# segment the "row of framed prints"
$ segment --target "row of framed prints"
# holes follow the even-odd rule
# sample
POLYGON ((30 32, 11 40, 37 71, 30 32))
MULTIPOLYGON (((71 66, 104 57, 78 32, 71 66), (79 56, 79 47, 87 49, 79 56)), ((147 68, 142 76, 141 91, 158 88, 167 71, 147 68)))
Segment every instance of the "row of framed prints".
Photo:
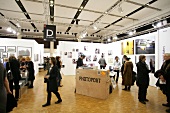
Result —
POLYGON ((14 46, 0 46, 0 58, 7 58, 12 55, 16 57, 19 56, 30 56, 31 58, 32 54, 32 47, 26 47, 16 46, 18 47, 14 46))

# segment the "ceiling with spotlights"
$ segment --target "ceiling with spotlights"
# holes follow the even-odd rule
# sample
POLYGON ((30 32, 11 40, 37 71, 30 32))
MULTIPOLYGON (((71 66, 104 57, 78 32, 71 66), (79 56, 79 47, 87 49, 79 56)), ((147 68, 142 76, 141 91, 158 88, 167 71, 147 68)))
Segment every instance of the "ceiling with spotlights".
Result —
POLYGON ((146 25, 155 21, 163 18, 167 18, 167 23, 169 23, 170 9, 170 0, 0 0, 0 37, 12 37, 14 38, 18 36, 15 32, 15 34, 11 33, 6 30, 9 27, 13 28, 17 32, 21 32, 23 38, 42 40, 43 44, 43 28, 44 24, 51 24, 56 25, 57 30, 56 35, 57 41, 64 40, 73 41, 77 41, 77 37, 78 38, 82 37, 81 41, 90 42, 100 42, 107 39, 107 37, 113 37, 118 36, 118 40, 122 36, 126 36, 128 35, 127 31, 136 29, 136 33, 146 30, 154 28, 153 26, 144 27, 146 25), (139 27, 143 26, 143 29, 139 27))

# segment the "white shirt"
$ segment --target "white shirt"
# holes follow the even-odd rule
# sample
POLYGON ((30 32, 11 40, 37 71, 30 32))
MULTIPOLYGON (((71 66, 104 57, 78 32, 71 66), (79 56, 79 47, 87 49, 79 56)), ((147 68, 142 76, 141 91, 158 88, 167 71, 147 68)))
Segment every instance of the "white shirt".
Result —
POLYGON ((113 66, 113 70, 120 70, 121 66, 121 63, 118 61, 114 61, 113 66))

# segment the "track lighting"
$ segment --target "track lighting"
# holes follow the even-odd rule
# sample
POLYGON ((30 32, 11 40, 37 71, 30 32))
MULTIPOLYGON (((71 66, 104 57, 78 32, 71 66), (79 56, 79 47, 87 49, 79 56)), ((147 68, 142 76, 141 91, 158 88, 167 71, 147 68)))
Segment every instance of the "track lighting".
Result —
POLYGON ((16 34, 16 31, 15 30, 11 31, 14 33, 12 34, 16 34))
POLYGON ((162 26, 162 22, 158 22, 156 25, 156 27, 161 27, 162 26))
POLYGON ((8 27, 7 30, 8 32, 12 32, 12 28, 10 27, 8 27))

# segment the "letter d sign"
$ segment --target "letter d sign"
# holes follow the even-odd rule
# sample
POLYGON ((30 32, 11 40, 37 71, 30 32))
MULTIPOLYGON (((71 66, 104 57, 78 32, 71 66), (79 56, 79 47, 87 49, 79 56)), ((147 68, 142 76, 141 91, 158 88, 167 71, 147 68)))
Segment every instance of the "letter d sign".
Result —
POLYGON ((52 37, 53 35, 53 31, 49 29, 47 29, 47 37, 52 37))

